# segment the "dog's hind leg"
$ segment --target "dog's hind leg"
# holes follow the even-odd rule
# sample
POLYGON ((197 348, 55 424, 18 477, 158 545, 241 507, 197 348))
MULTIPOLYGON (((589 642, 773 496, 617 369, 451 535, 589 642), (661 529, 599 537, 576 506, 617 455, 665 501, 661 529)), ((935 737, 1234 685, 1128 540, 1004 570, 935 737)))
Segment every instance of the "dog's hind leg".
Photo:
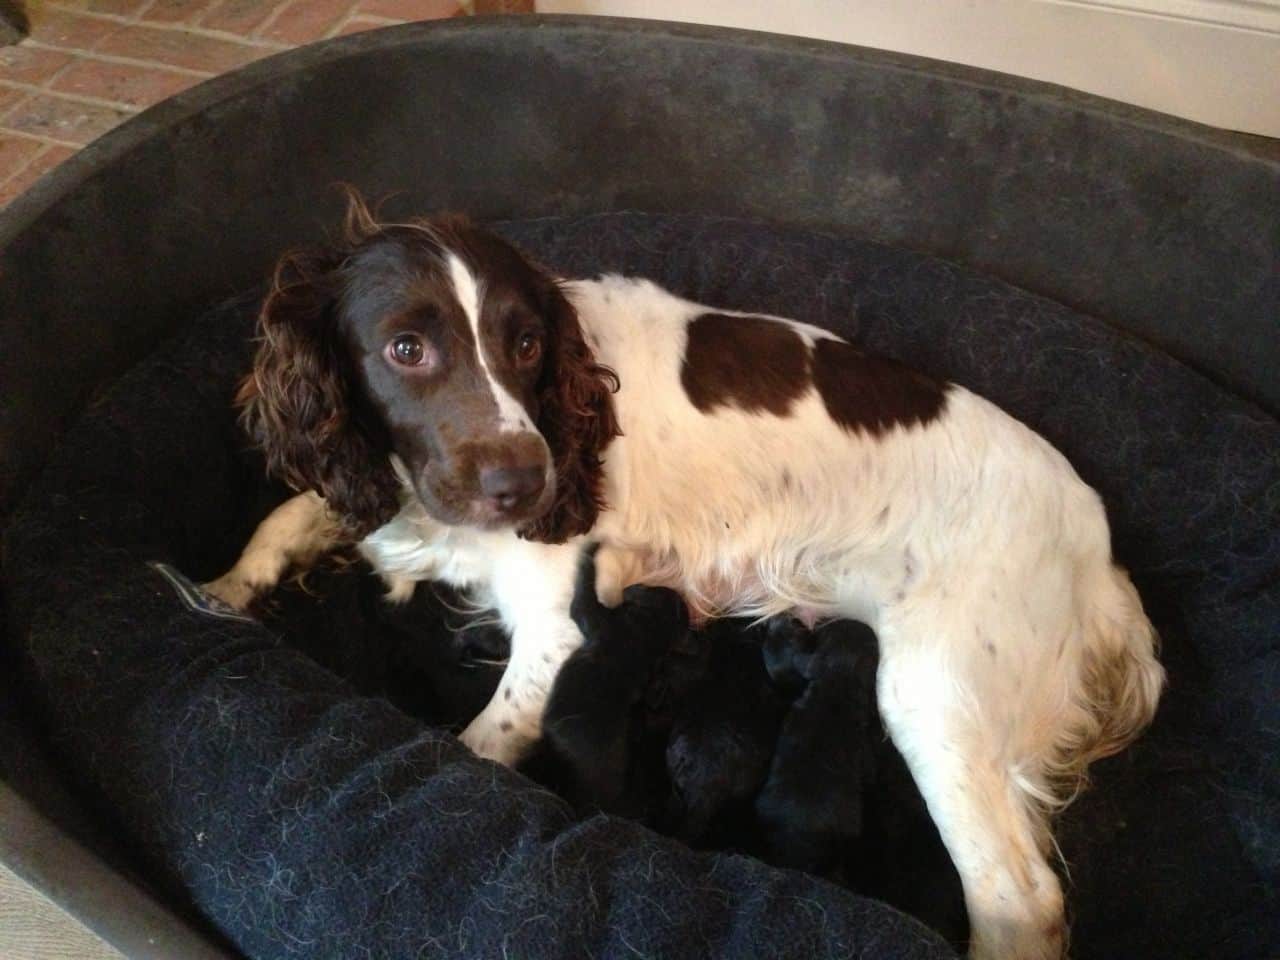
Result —
POLYGON ((877 683, 880 710, 888 732, 903 755, 962 880, 972 933, 970 956, 976 960, 1058 960, 1063 954, 1066 931, 1060 882, 1046 860, 1047 816, 1025 791, 1016 750, 1011 750, 1018 707, 1013 698, 991 697, 975 673, 983 667, 955 631, 973 632, 973 622, 939 609, 929 611, 916 604, 910 611, 896 611, 879 626, 881 657, 877 683))

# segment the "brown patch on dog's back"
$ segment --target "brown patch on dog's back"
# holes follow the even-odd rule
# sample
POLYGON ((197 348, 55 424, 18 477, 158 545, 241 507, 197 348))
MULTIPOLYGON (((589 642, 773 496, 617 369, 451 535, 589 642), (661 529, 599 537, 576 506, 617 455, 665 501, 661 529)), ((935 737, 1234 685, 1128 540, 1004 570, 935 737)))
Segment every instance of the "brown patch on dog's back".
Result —
POLYGON ((945 408, 947 387, 893 360, 867 355, 846 342, 832 339, 821 339, 815 345, 813 356, 813 380, 829 416, 842 427, 852 432, 863 431, 872 436, 879 436, 897 426, 926 425, 939 417, 945 408))
POLYGON ((708 313, 696 317, 688 324, 686 350, 681 372, 681 384, 696 409, 706 413, 719 406, 734 406, 751 413, 765 411, 780 416, 788 415, 793 402, 803 395, 810 381, 807 345, 796 332, 784 323, 766 318, 708 313))

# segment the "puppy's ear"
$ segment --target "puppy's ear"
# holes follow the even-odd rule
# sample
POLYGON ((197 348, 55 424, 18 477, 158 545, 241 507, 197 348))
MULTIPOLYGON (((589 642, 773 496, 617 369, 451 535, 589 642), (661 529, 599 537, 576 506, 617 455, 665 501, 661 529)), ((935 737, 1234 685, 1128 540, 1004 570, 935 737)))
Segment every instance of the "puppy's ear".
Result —
POLYGON ((359 539, 390 520, 399 509, 399 485, 389 461, 389 447, 378 420, 364 409, 353 364, 338 328, 336 312, 342 254, 328 252, 291 253, 280 262, 259 317, 259 342, 252 373, 242 382, 237 397, 243 425, 265 453, 269 470, 298 490, 313 490, 321 494, 352 536, 359 539))
POLYGON ((597 576, 596 557, 599 550, 599 543, 592 543, 583 550, 579 557, 575 589, 570 608, 570 616, 584 636, 584 647, 601 639, 607 628, 611 613, 599 600, 596 587, 597 576))
POLYGON ((557 284, 548 279, 541 294, 549 331, 545 365, 538 385, 538 426, 550 449, 556 472, 556 499, 548 513, 519 532, 528 539, 556 544, 591 530, 603 505, 603 450, 620 432, 612 399, 619 386, 615 372, 597 362, 583 335, 576 312, 557 284))

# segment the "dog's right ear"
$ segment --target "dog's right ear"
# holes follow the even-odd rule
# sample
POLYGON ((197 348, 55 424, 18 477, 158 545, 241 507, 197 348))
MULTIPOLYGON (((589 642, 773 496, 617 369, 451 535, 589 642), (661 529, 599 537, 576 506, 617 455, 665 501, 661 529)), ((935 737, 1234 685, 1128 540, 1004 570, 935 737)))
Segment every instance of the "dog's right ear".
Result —
POLYGON ((337 312, 343 254, 325 251, 292 253, 281 259, 258 319, 259 340, 252 373, 243 380, 237 395, 243 425, 265 454, 269 471, 300 491, 318 491, 354 538, 362 538, 394 517, 399 508, 399 483, 389 462, 389 447, 378 421, 364 407, 350 354, 339 329, 337 312))

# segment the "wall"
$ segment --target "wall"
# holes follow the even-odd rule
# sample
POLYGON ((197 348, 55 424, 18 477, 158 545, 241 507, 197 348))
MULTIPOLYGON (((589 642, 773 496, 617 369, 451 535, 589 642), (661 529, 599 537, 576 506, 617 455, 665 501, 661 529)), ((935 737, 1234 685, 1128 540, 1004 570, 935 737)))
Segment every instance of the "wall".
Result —
POLYGON ((942 59, 1056 83, 1228 129, 1280 138, 1280 0, 963 0, 689 0, 537 0, 539 12, 635 16, 733 26, 840 41, 942 59))

